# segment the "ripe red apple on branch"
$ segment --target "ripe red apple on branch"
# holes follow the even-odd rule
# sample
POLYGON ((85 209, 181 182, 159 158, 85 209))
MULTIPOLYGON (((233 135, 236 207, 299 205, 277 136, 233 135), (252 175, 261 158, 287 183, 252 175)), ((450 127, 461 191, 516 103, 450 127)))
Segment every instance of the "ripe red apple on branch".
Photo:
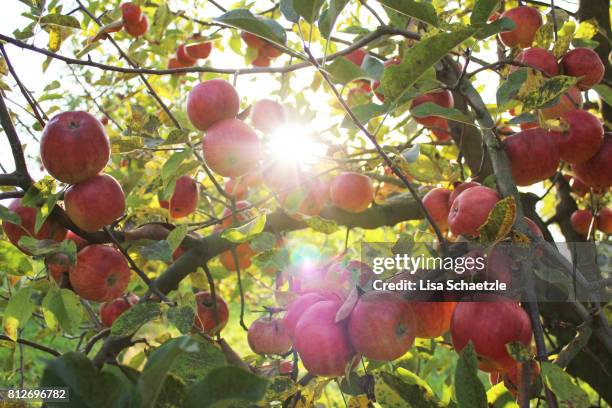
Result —
POLYGON ((215 310, 215 303, 212 296, 209 292, 199 292, 195 294, 196 306, 196 317, 194 327, 199 331, 212 336, 220 332, 226 326, 229 316, 229 309, 224 299, 217 294, 216 299, 216 313, 215 310))
POLYGON ((283 325, 282 320, 274 318, 268 316, 264 316, 254 321, 249 328, 247 337, 250 348, 257 354, 268 355, 283 355, 290 351, 292 345, 292 341, 283 325))
POLYGON ((139 297, 132 293, 130 293, 106 303, 102 304, 99 311, 101 323, 106 327, 111 327, 114 321, 122 314, 129 309, 139 301, 139 297))

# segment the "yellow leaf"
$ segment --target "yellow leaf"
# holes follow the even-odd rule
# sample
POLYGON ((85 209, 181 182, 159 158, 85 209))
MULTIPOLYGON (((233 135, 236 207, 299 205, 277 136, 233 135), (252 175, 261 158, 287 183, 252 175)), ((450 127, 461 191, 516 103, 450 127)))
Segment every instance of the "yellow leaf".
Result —
POLYGON ((575 34, 575 38, 586 39, 590 39, 594 37, 597 33, 599 28, 597 22, 594 18, 584 21, 580 22, 575 34))

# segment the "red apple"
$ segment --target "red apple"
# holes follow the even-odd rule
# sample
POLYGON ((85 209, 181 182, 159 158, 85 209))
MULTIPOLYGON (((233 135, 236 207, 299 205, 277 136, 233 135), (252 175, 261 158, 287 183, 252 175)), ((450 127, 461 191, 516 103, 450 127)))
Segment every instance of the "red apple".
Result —
POLYGON ((496 295, 482 295, 473 302, 459 302, 456 307, 451 320, 451 336, 454 348, 459 352, 471 341, 479 360, 479 368, 483 371, 490 372, 507 370, 517 362, 509 355, 505 345, 512 342, 519 342, 527 346, 531 345, 532 329, 529 317, 525 311, 515 302, 496 295))
POLYGON ((139 301, 139 297, 132 293, 130 293, 106 303, 101 305, 99 311, 100 319, 102 323, 105 327, 111 327, 113 322, 122 314, 129 309, 139 301))
POLYGON ((332 181, 330 187, 330 197, 333 205, 345 211, 353 213, 358 213, 366 210, 374 199, 374 190, 372 182, 368 176, 353 172, 345 172, 336 176, 332 181))
MULTIPOLYGON (((248 243, 241 243, 235 249, 238 260, 238 267, 242 270, 247 268, 252 264, 251 259, 255 253, 255 252, 248 243)), ((237 268, 234 256, 231 249, 220 254, 220 261, 226 270, 231 271, 236 271, 237 268)))
POLYGON ((440 229, 445 230, 448 228, 448 217, 450 210, 449 200, 450 200, 451 191, 444 188, 434 188, 427 193, 423 198, 423 204, 426 210, 440 229))
POLYGON ((46 256, 44 260, 45 265, 49 276, 50 277, 59 284, 62 283, 62 279, 64 275, 68 278, 69 269, 71 264, 68 256, 62 253, 55 253, 46 256))
POLYGON ((109 301, 123 295, 128 285, 130 277, 130 269, 126 260, 119 250, 109 246, 94 244, 86 247, 77 253, 76 265, 70 267, 69 274, 70 283, 74 291, 84 299, 98 302, 109 301))
POLYGON ((521 6, 507 10, 502 14, 500 18, 509 18, 516 24, 513 30, 500 33, 499 37, 501 41, 505 46, 510 47, 526 48, 531 46, 535 38, 537 30, 542 26, 543 22, 540 12, 535 8, 527 6, 521 6))
MULTIPOLYGON (((465 276, 475 277, 475 281, 486 282, 492 282, 496 280, 510 285, 512 283, 513 261, 502 249, 494 249, 490 252, 480 248, 471 251, 464 255, 464 258, 471 258, 471 262, 467 260, 464 262, 465 270, 462 274, 465 276)), ((456 273, 461 274, 459 268, 455 268, 456 273)))
MULTIPOLYGON (((178 61, 179 60, 175 57, 168 59, 168 64, 167 68, 170 69, 174 69, 183 68, 183 65, 178 61)), ((184 75, 182 74, 172 74, 175 75, 184 75)))
POLYGON ((148 28, 148 19, 146 15, 142 14, 138 22, 133 24, 126 22, 124 26, 125 31, 129 34, 134 37, 139 37, 143 35, 147 32, 148 28))
POLYGON ((205 135, 202 139, 202 146, 204 154, 204 159, 208 166, 215 172, 224 177, 236 177, 241 176, 255 169, 261 156, 261 151, 260 142, 258 136, 248 125, 237 119, 227 119, 216 123, 209 127, 205 135))
POLYGON ((408 307, 414 317, 414 336, 421 338, 435 338, 441 336, 449 330, 452 315, 456 306, 456 302, 416 302, 412 301, 408 303, 408 307))
POLYGON ((30 236, 39 240, 50 239, 57 241, 62 241, 66 235, 66 228, 53 221, 51 217, 47 218, 36 234, 34 230, 35 226, 37 210, 34 208, 21 206, 21 198, 16 198, 10 202, 8 209, 19 217, 21 221, 21 225, 14 224, 4 220, 2 224, 4 231, 10 242, 23 252, 29 255, 28 251, 18 245, 19 240, 23 236, 30 236))
POLYGON ((511 171, 515 181, 518 186, 527 186, 544 180, 552 176, 556 173, 560 161, 559 148, 554 135, 549 131, 539 128, 535 128, 516 133, 506 138, 503 143, 507 155, 510 162, 511 171))
POLYGON ((65 183, 77 183, 89 179, 99 173, 106 165, 110 157, 110 143, 103 125, 92 115, 83 111, 62 112, 55 116, 48 122, 43 131, 40 142, 40 151, 41 159, 45 168, 54 178, 65 183))
POLYGON ((195 86, 189 93, 187 100, 187 114, 193 126, 200 130, 205 130, 215 123, 227 119, 233 118, 237 115, 240 106, 240 102, 238 94, 233 86, 225 80, 219 79, 214 79, 200 83, 195 86))
POLYGON ((566 131, 553 133, 557 138, 561 158, 567 162, 572 163, 581 163, 586 161, 595 155, 598 151, 603 141, 604 130, 602 124, 599 119, 587 111, 581 110, 574 110, 565 113, 561 117, 561 121, 568 125, 569 129, 566 131))
POLYGON ((225 208, 223 212, 221 217, 222 221, 222 227, 228 227, 240 225, 246 222, 251 220, 255 215, 255 211, 252 207, 250 201, 243 200, 235 203, 235 213, 234 215, 231 208, 225 208))
POLYGON ((540 238, 544 238, 544 237, 543 233, 539 227, 534 221, 527 217, 524 217, 524 220, 527 225, 527 226, 534 235, 540 237, 540 238))
POLYGON ((92 178, 69 187, 65 192, 64 199, 67 214, 76 225, 83 230, 89 232, 94 232, 105 226, 110 224, 123 215, 125 208, 125 197, 122 189, 118 182, 110 175, 101 174, 92 178))
POLYGON ((258 53, 257 57, 252 61, 252 65, 256 67, 269 67, 271 64, 271 59, 262 54, 258 53))
POLYGON ((203 42, 186 45, 185 49, 187 56, 193 59, 203 59, 207 58, 210 54, 212 50, 212 42, 208 41, 207 42, 203 42))
POLYGON ((580 91, 577 87, 573 86, 568 89, 566 93, 561 96, 558 102, 551 106, 541 109, 542 114, 545 119, 555 119, 560 117, 567 112, 582 108, 583 99, 580 91))
POLYGON ((336 323, 336 315, 343 303, 336 301, 322 301, 313 305, 305 311, 296 325, 294 346, 308 372, 313 375, 325 377, 337 377, 343 375, 347 366, 354 354, 349 343, 345 322, 336 323))
MULTIPOLYGON (((259 99, 253 106, 251 116, 252 123, 255 128, 263 132, 270 133, 279 128, 287 122, 287 114, 284 106, 277 102, 267 99, 259 99)), ((289 137, 292 135, 287 135, 285 136, 289 137)))
POLYGON ((448 218, 448 224, 452 233, 457 236, 460 235, 466 235, 475 236, 479 235, 478 228, 483 225, 486 221, 490 212, 500 198, 496 191, 484 186, 477 186, 465 190, 455 199, 451 207, 448 218))
POLYGON ((362 262, 355 260, 350 260, 349 262, 341 261, 333 263, 327 268, 324 279, 328 282, 330 287, 344 289, 340 292, 347 296, 356 285, 363 287, 375 276, 370 266, 362 262))
MULTIPOLYGON (((449 90, 438 90, 419 95, 412 100, 410 107, 412 109, 426 102, 430 102, 445 108, 451 108, 454 106, 454 102, 452 94, 449 90)), ((423 117, 414 117, 414 120, 418 123, 426 127, 439 127, 441 123, 440 118, 436 116, 425 116, 423 117)), ((443 126, 442 129, 449 128, 443 126)))
POLYGON ((602 81, 605 72, 605 68, 603 63, 598 54, 594 51, 588 48, 575 48, 567 53, 561 60, 564 74, 576 77, 580 77, 577 84, 578 88, 584 91, 590 89, 602 81))
POLYGON ((359 48, 345 55, 345 58, 352 62, 354 64, 358 66, 361 66, 367 54, 362 48, 359 48))
POLYGON ((141 10, 139 6, 130 2, 120 4, 120 10, 121 8, 122 15, 124 22, 131 24, 138 24, 141 18, 142 14, 141 10))
POLYGON ((248 195, 248 187, 244 181, 244 179, 231 178, 226 182, 224 187, 224 191, 231 196, 236 200, 244 200, 248 195))
POLYGON ((259 37, 255 35, 248 32, 241 32, 241 37, 246 44, 250 47, 258 49, 262 47, 267 44, 267 42, 259 37))
POLYGON ((580 197, 584 197, 590 190, 588 186, 578 178, 576 177, 571 177, 570 184, 570 186, 572 190, 572 192, 580 197))
POLYGON ((185 217, 193 213, 197 208, 199 200, 199 192, 198 183, 191 177, 186 175, 179 178, 176 182, 175 188, 169 202, 169 210, 171 218, 177 219, 185 217))
POLYGON ((577 177, 584 182, 587 186, 598 189, 605 189, 612 186, 612 160, 610 159, 612 156, 612 135, 606 134, 603 142, 599 150, 595 155, 585 162, 573 165, 572 167, 577 177))
POLYGON ((182 66, 186 67, 190 67, 195 65, 197 61, 188 54, 186 49, 186 45, 182 43, 177 49, 176 53, 176 57, 178 61, 182 66))
POLYGON ((450 128, 448 122, 445 118, 439 117, 432 117, 431 122, 431 126, 429 128, 438 141, 449 141, 451 138, 450 128))
POLYGON ((451 193, 449 197, 449 207, 451 207, 456 198, 464 191, 468 189, 473 187, 480 186, 481 184, 477 182, 473 181, 469 181, 467 182, 463 182, 459 184, 455 185, 454 189, 451 193))
MULTIPOLYGON (((490 380, 493 386, 503 380, 504 385, 513 396, 517 398, 519 385, 522 383, 522 370, 521 363, 517 362, 516 364, 504 372, 494 372, 490 373, 490 380)), ((532 360, 529 362, 530 366, 529 375, 530 379, 529 384, 533 386, 541 371, 539 364, 532 360)))
POLYGON ((229 316, 229 310, 226 302, 221 298, 219 294, 216 294, 216 314, 215 311, 215 305, 211 294, 207 292, 197 292, 195 297, 197 308, 197 315, 195 321, 195 328, 199 331, 211 336, 215 335, 219 332, 226 326, 229 316))
POLYGON ((261 56, 266 57, 270 59, 276 58, 282 55, 283 54, 282 50, 271 44, 265 44, 264 46, 259 49, 259 53, 261 56))
POLYGON ((286 190, 280 194, 280 204, 291 214, 297 213, 309 216, 314 216, 319 214, 329 199, 329 185, 323 180, 313 178, 304 180, 301 185, 288 191, 286 190))
POLYGON ((289 352, 292 346, 292 340, 288 335, 280 319, 273 318, 265 316, 254 321, 249 328, 247 336, 249 346, 256 354, 265 355, 283 355, 289 352))
MULTIPOLYGON (((556 56, 550 52, 544 49, 536 47, 532 47, 522 51, 516 56, 515 61, 519 62, 544 71, 546 73, 551 76, 556 76, 559 72, 559 67, 556 56)), ((513 72, 520 68, 519 66, 511 66, 510 72, 513 72)))
POLYGON ((612 208, 607 207, 600 210, 597 216, 597 222, 596 224, 598 229, 606 234, 612 234, 612 208))
POLYGON ((295 329, 297 324, 302 315, 313 305, 319 302, 329 300, 340 300, 337 296, 326 293, 310 292, 302 295, 288 305, 286 314, 283 319, 283 324, 289 337, 294 339, 295 329))
POLYGON ((571 214, 570 221, 574 230, 579 234, 585 236, 589 233, 590 227, 593 221, 593 213, 589 210, 576 210, 571 214))
POLYGON ((348 331, 350 342, 355 350, 370 359, 382 361, 392 361, 404 355, 413 344, 415 335, 413 315, 405 300, 398 295, 391 292, 369 292, 360 297, 350 315, 348 326, 348 331))
POLYGON ((281 160, 275 160, 269 163, 264 163, 262 174, 262 178, 265 185, 276 193, 279 194, 285 193, 291 189, 299 185, 302 178, 302 173, 298 163, 293 160, 281 160))

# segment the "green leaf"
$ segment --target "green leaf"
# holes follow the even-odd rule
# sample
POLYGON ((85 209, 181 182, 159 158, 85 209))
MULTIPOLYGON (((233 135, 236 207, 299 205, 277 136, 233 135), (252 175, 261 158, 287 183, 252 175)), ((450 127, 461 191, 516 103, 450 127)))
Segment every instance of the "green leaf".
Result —
POLYGON ((411 109, 411 114, 416 117, 437 116, 445 118, 451 120, 468 124, 473 125, 473 120, 468 116, 463 113, 457 109, 453 108, 446 108, 434 103, 430 102, 426 102, 411 109))
POLYGON ((298 23, 299 21, 300 16, 298 14, 295 10, 293 4, 294 0, 280 0, 280 10, 283 16, 289 21, 293 23, 298 23))
MULTIPOLYGON (((367 103, 369 104, 359 105, 352 108, 353 112, 359 120, 360 123, 365 125, 372 119, 376 117, 384 115, 388 111, 388 106, 384 105, 380 105, 375 103, 367 103)), ((342 128, 356 129, 357 127, 349 116, 346 114, 341 124, 342 128)))
POLYGON ((15 213, 11 211, 6 207, 0 204, 0 220, 6 221, 17 225, 21 225, 21 218, 15 213))
POLYGON ((30 207, 34 208, 40 205, 45 201, 47 196, 52 194, 55 192, 56 184, 55 179, 49 176, 46 176, 34 184, 28 189, 24 195, 21 200, 21 205, 26 207, 30 207))
POLYGON ((570 76, 559 75, 559 76, 554 77, 547 80, 537 89, 530 92, 524 97, 521 98, 524 106, 523 109, 527 111, 544 106, 558 97, 562 95, 571 87, 577 83, 578 78, 570 76))
POLYGON ((522 123, 535 123, 539 122, 537 116, 530 112, 526 112, 514 117, 508 121, 508 124, 513 125, 518 125, 522 123))
POLYGON ((191 156, 192 152, 191 149, 185 149, 185 150, 172 154, 164 164, 161 171, 161 176, 163 180, 167 180, 180 175, 177 175, 176 172, 179 167, 184 160, 191 156))
POLYGON ((322 12, 318 22, 318 26, 320 31, 326 39, 328 38, 333 30, 334 26, 339 15, 342 11, 349 1, 347 0, 330 0, 330 5, 322 12))
POLYGON ((610 106, 612 106, 612 88, 611 88, 607 85, 603 84, 599 84, 594 86, 593 87, 593 88, 598 94, 603 101, 610 106))
POLYGON ((263 232, 253 239, 250 243, 251 248, 257 252, 265 251, 273 249, 275 246, 277 241, 277 237, 273 234, 268 232, 263 232))
POLYGON ((31 298, 34 292, 30 286, 22 288, 11 296, 5 309, 3 315, 3 326, 5 334, 14 341, 16 341, 18 337, 18 329, 23 328, 31 316, 36 307, 31 298))
POLYGON ((169 233, 166 239, 168 243, 172 252, 178 248, 188 232, 188 224, 182 224, 177 226, 169 233))
POLYGON ((488 19, 498 7, 500 0, 477 0, 472 11, 470 18, 470 24, 475 25, 482 24, 486 24, 488 19))
POLYGON ((330 74, 333 81, 337 83, 346 84, 358 78, 365 78, 369 75, 365 71, 344 57, 334 59, 331 63, 326 65, 325 69, 330 74))
POLYGON ((163 39, 164 32, 173 19, 172 13, 166 3, 161 3, 156 9, 153 19, 153 23, 149 31, 153 37, 159 40, 163 39))
POLYGON ((25 40, 34 36, 34 30, 36 26, 36 22, 32 22, 22 29, 21 30, 17 29, 13 31, 13 36, 18 40, 25 40))
POLYGON ((221 237, 231 242, 236 243, 241 243, 249 241, 257 235, 262 232, 265 226, 266 222, 266 214, 261 214, 249 222, 244 224, 237 227, 227 229, 222 232, 221 237))
POLYGON ((302 17, 308 22, 312 24, 315 21, 324 2, 324 0, 293 0, 293 9, 302 17))
POLYGON ((280 24, 273 20, 254 16, 248 9, 234 9, 214 19, 214 20, 232 27, 244 30, 277 44, 285 46, 287 37, 284 29, 280 24))
POLYGON ((376 400, 381 406, 388 407, 408 408, 417 407, 425 408, 436 407, 442 407, 445 405, 437 400, 436 396, 422 379, 406 370, 402 370, 402 375, 396 375, 383 371, 379 371, 374 374, 375 382, 375 394, 376 400))
POLYGON ((234 366, 227 366, 214 369, 201 380, 189 388, 187 394, 185 408, 203 408, 229 406, 248 406, 261 400, 264 396, 268 385, 268 381, 242 369, 234 366))
POLYGON ((402 156, 398 156, 397 163, 400 167, 418 181, 426 182, 443 181, 441 180, 452 181, 457 180, 460 174, 460 170, 446 159, 440 155, 440 153, 435 146, 421 144, 419 147, 419 154, 416 160, 409 162, 402 156))
POLYGON ((412 0, 378 0, 381 4, 409 17, 413 17, 423 22, 437 27, 439 23, 437 14, 433 5, 429 3, 412 0))
POLYGON ((187 305, 179 307, 173 307, 168 310, 167 315, 169 322, 173 324, 180 332, 184 334, 188 334, 191 330, 193 326, 195 319, 195 312, 193 308, 187 305))
POLYGON ((287 250, 283 248, 279 249, 272 249, 263 251, 255 255, 252 259, 253 262, 259 269, 264 270, 272 269, 273 270, 283 270, 287 268, 289 264, 289 255, 287 250))
POLYGON ((497 91, 496 95, 497 105, 500 110, 504 110, 512 99, 516 96, 523 85, 527 80, 529 72, 529 68, 520 68, 509 75, 507 79, 501 85, 497 91))
POLYGON ((437 62, 455 48, 471 37, 477 31, 473 28, 469 27, 462 27, 450 32, 445 32, 436 34, 430 37, 423 39, 407 51, 399 65, 391 65, 385 69, 381 81, 381 85, 384 95, 392 100, 398 99, 429 70, 437 62))
POLYGON ((227 365, 226 359, 222 351, 212 343, 198 337, 194 337, 197 345, 197 350, 181 354, 174 361, 169 372, 183 381, 189 386, 203 379, 213 369, 227 365))
POLYGON ((118 317, 113 323, 111 329, 111 335, 118 336, 128 336, 133 334, 144 324, 160 316, 161 312, 159 303, 151 302, 142 302, 136 304, 118 317))
POLYGON ((166 342, 159 347, 150 355, 144 368, 138 380, 137 386, 141 397, 141 408, 153 407, 161 390, 169 370, 177 357, 185 352, 197 351, 197 346, 194 340, 186 336, 173 339, 166 342))
POLYGON ((487 397, 484 387, 477 374, 478 370, 477 366, 478 364, 476 354, 473 345, 470 341, 467 346, 462 350, 456 366, 454 382, 455 386, 455 394, 459 408, 487 408, 487 397))
POLYGON ((339 229, 339 225, 335 221, 323 218, 319 216, 313 216, 309 217, 304 217, 304 221, 310 228, 314 230, 328 235, 334 233, 339 229))
POLYGON ((31 253, 32 255, 37 256, 47 255, 53 253, 62 253, 68 255, 68 256, 73 264, 76 257, 76 244, 71 240, 67 240, 60 242, 52 240, 38 240, 30 236, 23 235, 17 244, 31 253))
POLYGON ((589 398, 587 394, 575 381, 571 376, 558 366, 548 362, 541 362, 541 370, 543 381, 551 390, 556 396, 561 406, 566 406, 574 408, 586 408, 590 406, 589 402, 589 398))
POLYGON ((45 367, 40 386, 45 387, 68 387, 69 400, 60 404, 50 404, 50 406, 58 406, 71 408, 130 407, 129 400, 131 384, 123 379, 105 370, 99 371, 83 353, 69 352, 52 361, 45 367))
POLYGON ((515 401, 515 399, 506 388, 502 381, 490 388, 487 392, 487 401, 490 406, 494 408, 519 408, 518 404, 515 401))
POLYGON ((150 260, 158 260, 169 263, 172 262, 172 250, 168 241, 166 240, 156 241, 145 239, 136 241, 134 245, 138 247, 138 251, 145 259, 150 260))
POLYGON ((516 28, 514 21, 508 18, 501 18, 489 24, 481 25, 477 25, 478 31, 473 35, 477 40, 481 40, 485 39, 489 37, 505 31, 510 31, 516 28))
POLYGON ((512 228, 516 217, 516 203, 513 196, 509 196, 497 202, 495 206, 489 214, 486 222, 478 228, 480 242, 488 244, 498 242, 507 236, 512 228))
POLYGON ((61 27, 65 27, 75 29, 81 29, 80 22, 75 17, 66 15, 56 14, 49 14, 41 18, 40 22, 41 26, 48 25, 53 25, 61 27))
POLYGON ((506 349, 511 357, 516 360, 521 362, 525 362, 529 361, 534 357, 530 351, 528 346, 520 342, 511 342, 506 344, 506 349))
POLYGON ((56 318, 63 330, 70 334, 74 334, 78 329, 82 319, 84 311, 77 295, 72 291, 68 289, 61 289, 55 286, 52 286, 42 302, 43 313, 45 320, 49 326, 53 328, 56 318), (49 317, 49 312, 53 315, 49 317))

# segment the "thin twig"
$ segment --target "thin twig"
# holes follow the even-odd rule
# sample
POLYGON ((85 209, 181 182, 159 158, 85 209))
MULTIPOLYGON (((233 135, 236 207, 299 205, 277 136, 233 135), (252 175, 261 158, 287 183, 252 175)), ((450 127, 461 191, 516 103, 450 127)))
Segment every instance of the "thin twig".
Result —
POLYGON ((160 291, 153 283, 153 281, 148 277, 144 271, 142 271, 119 241, 114 235, 109 227, 104 227, 104 230, 110 239, 124 256, 130 265, 131 269, 135 271, 140 278, 142 279, 152 292, 156 295, 163 301, 167 303, 174 303, 168 299, 165 294, 160 291))
POLYGON ((3 45, 0 43, 0 51, 3 55, 10 73, 11 73, 19 88, 24 97, 30 106, 36 119, 43 128, 45 126, 45 122, 49 119, 45 113, 31 93, 25 86, 19 78, 13 66, 3 45))
MULTIPOLYGON (((15 341, 20 344, 21 344, 40 350, 57 357, 61 356, 61 353, 49 347, 27 340, 19 338, 15 341)), ((0 340, 13 341, 10 337, 0 334, 0 340)))

